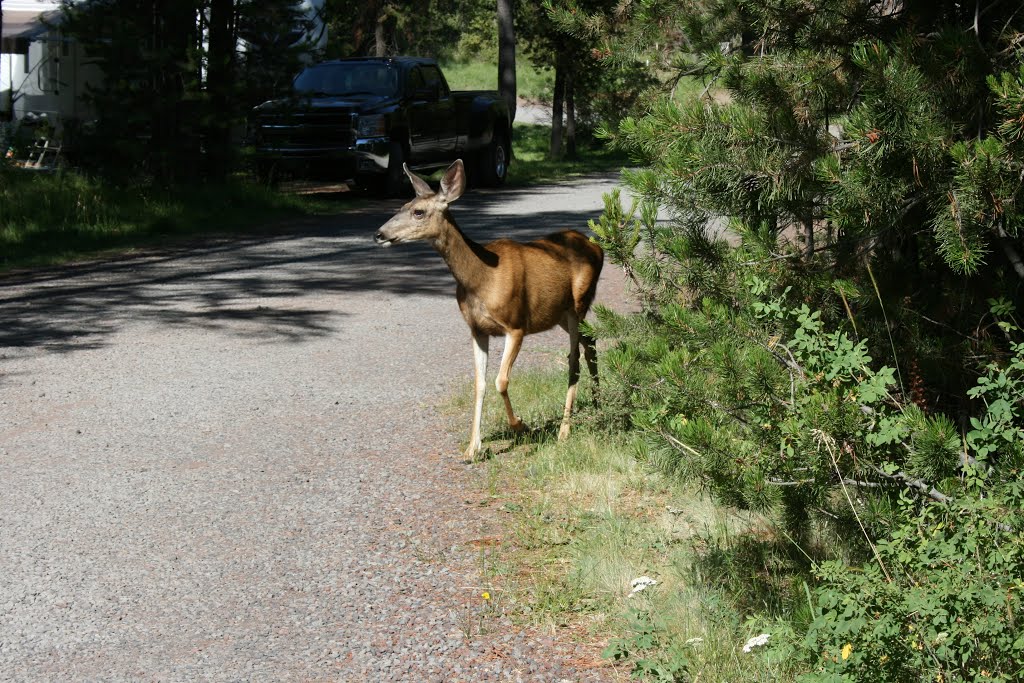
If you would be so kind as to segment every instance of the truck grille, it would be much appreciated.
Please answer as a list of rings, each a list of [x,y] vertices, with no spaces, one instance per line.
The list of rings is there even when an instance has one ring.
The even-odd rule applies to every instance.
[[[353,115],[349,112],[330,111],[330,112],[296,111],[260,114],[257,120],[260,146],[269,147],[312,148],[342,146],[349,146],[353,144]]]

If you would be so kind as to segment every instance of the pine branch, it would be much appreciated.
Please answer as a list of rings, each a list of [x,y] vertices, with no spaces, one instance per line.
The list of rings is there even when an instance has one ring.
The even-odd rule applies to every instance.
[[[906,487],[919,492],[931,499],[944,504],[952,502],[952,498],[941,492],[923,480],[915,477],[901,470],[891,474],[887,473],[880,468],[869,464],[871,468],[876,474],[892,481],[900,483]]]
[[[676,438],[664,430],[658,430],[658,434],[663,438],[671,445],[678,450],[699,458],[703,457],[701,453],[692,447]]]

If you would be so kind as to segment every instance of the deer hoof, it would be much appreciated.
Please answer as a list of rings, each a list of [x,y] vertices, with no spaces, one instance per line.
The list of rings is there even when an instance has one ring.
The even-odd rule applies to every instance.
[[[524,433],[529,431],[529,427],[519,418],[515,423],[510,424],[510,429],[517,433]]]

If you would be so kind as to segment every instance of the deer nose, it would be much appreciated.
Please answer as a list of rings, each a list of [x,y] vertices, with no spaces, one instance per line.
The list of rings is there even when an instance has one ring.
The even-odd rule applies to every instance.
[[[374,237],[375,242],[380,245],[385,246],[389,246],[392,244],[393,240],[387,237],[382,229],[377,231]]]

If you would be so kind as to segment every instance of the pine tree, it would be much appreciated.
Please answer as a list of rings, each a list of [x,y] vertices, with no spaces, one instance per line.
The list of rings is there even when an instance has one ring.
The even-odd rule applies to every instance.
[[[592,138],[598,127],[616,125],[642,93],[654,82],[651,71],[643,61],[628,58],[600,65],[603,49],[591,45],[587,37],[564,31],[562,26],[551,20],[552,4],[546,1],[542,6],[525,2],[520,12],[524,50],[533,63],[554,70],[552,99],[552,125],[549,150],[549,157],[575,159],[579,142]],[[619,0],[587,0],[580,6],[575,6],[573,17],[581,17],[583,12],[612,11]]]
[[[630,211],[610,196],[604,216],[591,226],[611,259],[623,265],[645,304],[642,314],[622,317],[601,310],[596,332],[617,342],[604,356],[606,418],[643,434],[647,458],[669,473],[699,482],[722,503],[765,513],[809,559],[797,603],[810,606],[812,623],[788,643],[807,668],[800,681],[1019,680],[1023,647],[1014,618],[1024,604],[1017,587],[1024,560],[1018,515],[1024,483],[1024,339],[1019,318],[1024,292],[1021,190],[1024,179],[1024,18],[1017,3],[914,0],[699,0],[693,4],[651,0],[591,14],[571,0],[553,9],[558,24],[616,61],[646,55],[663,76],[665,92],[694,77],[701,95],[687,102],[665,93],[609,134],[633,155],[641,168],[623,176],[637,202]],[[658,223],[659,207],[673,218]]]
[[[199,113],[194,107],[199,86],[199,2],[159,0],[98,0],[88,3],[74,3],[66,0],[62,8],[63,16],[62,30],[83,44],[89,59],[100,67],[104,75],[103,83],[87,92],[97,112],[97,131],[90,141],[96,146],[81,150],[83,158],[131,176],[143,170],[160,183],[173,183],[185,177],[200,149]]]
[[[775,512],[797,537],[813,522],[843,517],[842,484],[859,487],[868,521],[886,508],[885,498],[903,489],[926,500],[948,500],[967,471],[978,466],[969,442],[996,404],[969,393],[990,364],[1012,362],[1012,336],[1004,331],[1022,302],[1021,155],[1024,76],[1020,39],[1024,19],[1013,5],[944,2],[754,1],[679,3],[655,1],[623,5],[624,12],[588,13],[576,3],[563,3],[553,14],[563,28],[609,52],[609,61],[645,54],[664,72],[666,89],[687,78],[699,78],[704,92],[692,102],[664,96],[614,130],[614,140],[643,163],[643,169],[625,174],[626,185],[643,204],[668,207],[673,223],[614,221],[598,227],[609,253],[620,253],[650,306],[637,320],[604,316],[603,331],[623,341],[608,360],[622,381],[621,413],[650,436],[651,453],[669,468],[702,481],[728,503]],[[1023,453],[1010,439],[985,456],[990,477],[1015,478]],[[1021,416],[1014,412],[1005,433],[1016,434]],[[643,236],[638,257],[629,252],[635,235]]]

